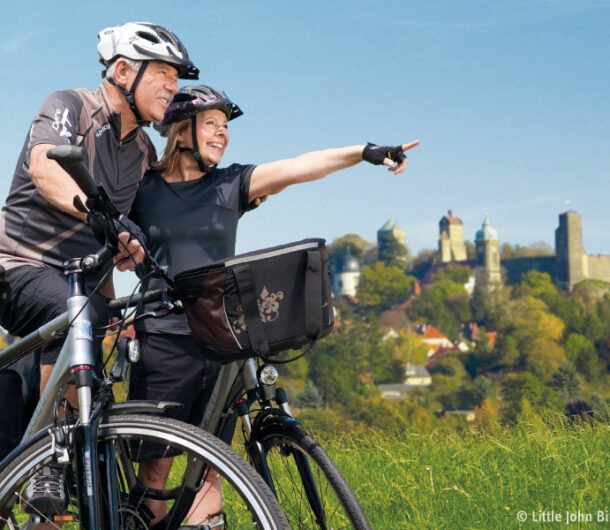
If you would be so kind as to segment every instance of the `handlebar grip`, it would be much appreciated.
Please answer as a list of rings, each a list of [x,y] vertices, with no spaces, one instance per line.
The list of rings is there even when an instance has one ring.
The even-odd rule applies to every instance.
[[[142,293],[132,294],[134,295],[114,299],[108,302],[108,306],[113,310],[123,309],[127,307],[131,307],[135,306],[139,303],[146,303],[159,301],[166,295],[172,296],[176,294],[170,289],[161,289],[157,290],[153,290]]]
[[[84,148],[79,146],[69,145],[62,145],[51,148],[47,153],[48,158],[56,161],[71,177],[88,198],[95,199],[99,197],[99,192],[97,186],[84,162]]]

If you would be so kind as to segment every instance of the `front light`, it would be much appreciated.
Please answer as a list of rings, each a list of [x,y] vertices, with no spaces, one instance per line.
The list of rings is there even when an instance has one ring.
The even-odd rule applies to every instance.
[[[128,342],[127,354],[128,358],[131,363],[135,363],[139,361],[140,355],[140,347],[138,339],[133,339]]]
[[[278,378],[278,372],[276,368],[272,365],[264,365],[259,372],[259,379],[262,385],[274,385]]]

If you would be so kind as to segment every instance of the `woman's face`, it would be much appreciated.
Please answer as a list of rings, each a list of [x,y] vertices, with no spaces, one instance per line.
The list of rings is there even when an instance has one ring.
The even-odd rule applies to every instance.
[[[196,122],[197,126],[197,137],[198,147],[203,163],[207,166],[215,165],[221,162],[224,152],[229,143],[228,122],[226,114],[223,111],[216,109],[205,110],[197,114]],[[184,140],[190,144],[191,134],[190,127],[185,132],[185,136]]]

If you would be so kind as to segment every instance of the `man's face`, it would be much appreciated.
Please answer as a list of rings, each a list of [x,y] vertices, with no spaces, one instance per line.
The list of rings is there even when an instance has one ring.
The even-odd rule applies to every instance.
[[[176,68],[166,63],[159,61],[150,61],[147,66],[136,88],[135,96],[137,105],[143,120],[154,122],[162,120],[166,109],[175,93],[178,92],[178,72]]]

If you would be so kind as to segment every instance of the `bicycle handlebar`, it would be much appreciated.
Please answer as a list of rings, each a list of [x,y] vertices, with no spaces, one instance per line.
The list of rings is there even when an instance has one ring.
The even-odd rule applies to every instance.
[[[99,191],[97,186],[84,163],[84,148],[72,145],[61,145],[50,149],[47,153],[48,158],[56,161],[72,178],[89,199],[99,200]]]
[[[172,289],[160,289],[158,290],[153,290],[135,294],[111,300],[108,304],[111,310],[119,310],[138,305],[140,303],[148,303],[162,300],[163,298],[167,297],[174,301],[175,301],[175,291]]]

